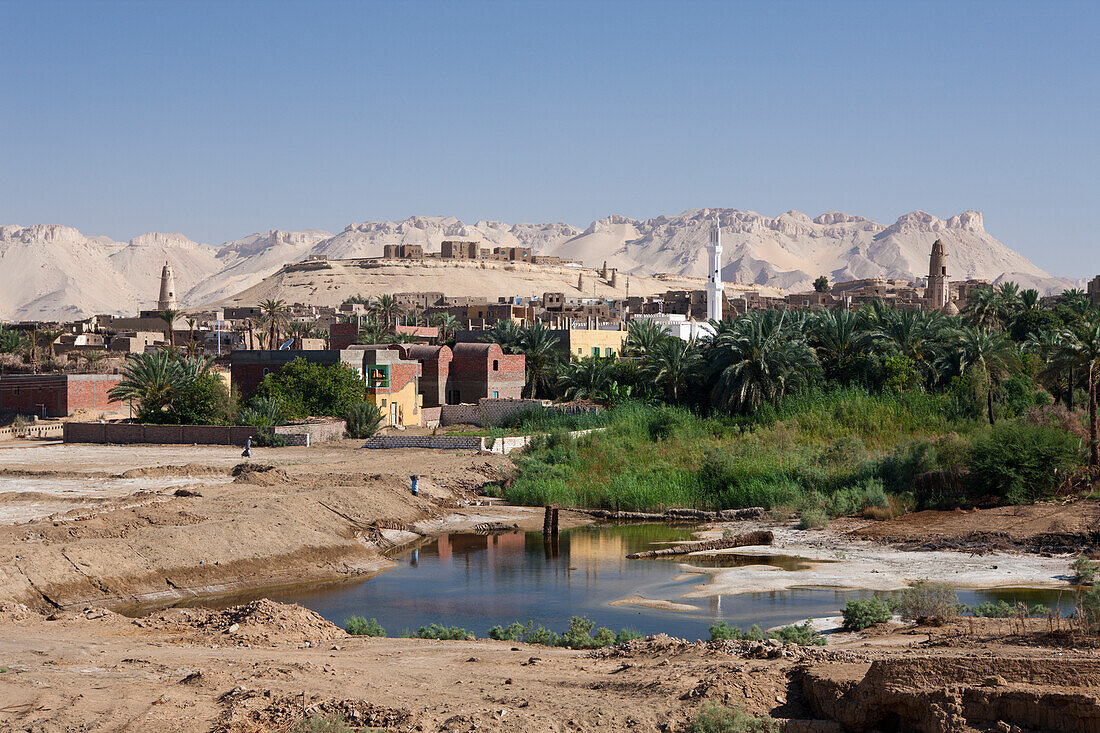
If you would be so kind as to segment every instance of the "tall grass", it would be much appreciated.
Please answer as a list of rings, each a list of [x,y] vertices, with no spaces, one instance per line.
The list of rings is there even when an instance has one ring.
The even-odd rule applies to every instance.
[[[947,398],[922,394],[872,394],[859,388],[792,396],[746,417],[702,417],[683,408],[626,403],[600,416],[606,431],[573,439],[560,428],[539,439],[518,459],[519,475],[505,495],[511,502],[534,505],[550,503],[615,510],[658,511],[675,507],[710,509],[789,506],[796,509],[817,508],[832,515],[855,513],[871,507],[886,507],[888,489],[904,484],[916,472],[936,463],[910,457],[910,444],[938,440],[946,433],[970,433],[981,429],[979,422],[952,420]],[[891,484],[884,485],[884,466],[888,467]]]

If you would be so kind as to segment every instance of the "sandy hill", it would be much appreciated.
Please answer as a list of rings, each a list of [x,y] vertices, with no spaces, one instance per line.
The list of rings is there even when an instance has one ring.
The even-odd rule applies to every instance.
[[[538,266],[521,263],[487,262],[447,262],[436,260],[416,262],[373,260],[331,260],[325,263],[310,263],[289,266],[248,289],[219,301],[215,305],[251,305],[269,298],[318,305],[336,306],[352,295],[376,296],[385,293],[437,291],[453,296],[540,296],[546,292],[564,292],[567,297],[625,297],[628,286],[630,295],[654,295],[677,289],[701,289],[706,285],[704,279],[668,274],[618,276],[615,288],[606,280],[600,279],[596,269],[559,266]],[[778,295],[779,289],[764,288],[769,294]]]
[[[767,285],[790,290],[808,289],[817,275],[826,274],[833,281],[871,277],[915,279],[925,275],[932,241],[941,237],[947,245],[952,279],[979,278],[997,282],[1007,278],[1049,293],[1082,283],[1052,276],[987,234],[979,212],[968,211],[944,220],[918,210],[907,214],[888,226],[857,216],[832,211],[814,218],[792,210],[774,218],[735,209],[701,209],[641,221],[616,215],[593,222],[584,230],[564,223],[515,224],[487,220],[468,225],[453,217],[414,216],[402,221],[352,223],[335,235],[321,230],[261,232],[216,246],[194,242],[181,234],[149,233],[122,243],[59,225],[0,226],[0,319],[80,318],[95,313],[130,313],[155,306],[160,268],[170,260],[186,307],[251,296],[251,289],[276,287],[264,279],[277,275],[283,266],[317,254],[336,260],[378,257],[386,244],[419,244],[436,251],[444,239],[478,239],[486,246],[531,246],[536,252],[580,260],[591,266],[607,264],[638,276],[661,273],[702,278],[706,268],[705,248],[711,219],[717,214],[723,230],[724,274],[727,282]],[[431,282],[394,281],[378,292],[439,290],[448,294],[519,295],[534,287],[569,292],[565,274],[502,272],[479,282],[489,290],[465,292],[477,278],[451,281],[433,270]],[[384,283],[363,282],[363,293]],[[643,293],[641,279],[631,293]]]

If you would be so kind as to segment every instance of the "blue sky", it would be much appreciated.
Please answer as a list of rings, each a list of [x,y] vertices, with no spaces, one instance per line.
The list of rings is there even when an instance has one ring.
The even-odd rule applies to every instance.
[[[904,212],[921,208],[944,218],[970,208],[984,212],[987,231],[1055,274],[1081,276],[1100,273],[1100,241],[1095,230],[1100,189],[1100,3],[928,2],[316,2],[0,2],[0,223],[62,223],[122,240],[146,231],[179,231],[214,244],[270,228],[339,230],[353,221],[445,214],[473,220],[588,222],[614,212],[640,218],[723,205],[775,215],[792,208],[813,215],[835,209],[890,223]]]

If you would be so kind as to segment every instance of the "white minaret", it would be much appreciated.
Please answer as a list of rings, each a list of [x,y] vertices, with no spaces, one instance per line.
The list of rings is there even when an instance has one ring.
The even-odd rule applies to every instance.
[[[722,251],[719,220],[716,214],[710,235],[709,248],[709,264],[710,272],[707,287],[707,314],[708,320],[722,321],[723,316],[723,303],[724,297],[722,277],[721,273]]]

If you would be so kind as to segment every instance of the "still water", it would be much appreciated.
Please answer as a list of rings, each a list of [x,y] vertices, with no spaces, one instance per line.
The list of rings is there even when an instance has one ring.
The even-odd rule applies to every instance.
[[[745,628],[755,623],[765,628],[802,621],[809,617],[837,615],[848,599],[863,596],[868,592],[810,589],[729,595],[700,599],[683,599],[679,596],[707,580],[700,574],[683,575],[679,565],[686,557],[627,560],[625,555],[694,539],[690,529],[656,525],[583,526],[563,532],[555,545],[545,543],[540,533],[454,534],[434,538],[394,558],[400,565],[357,585],[266,594],[274,600],[298,603],[341,625],[352,614],[377,618],[391,636],[432,623],[460,626],[481,637],[494,625],[529,620],[561,632],[572,615],[586,615],[598,624],[616,630],[629,626],[644,634],[665,633],[691,639],[708,637],[708,626],[720,619]],[[772,564],[786,570],[804,570],[816,563],[804,558],[730,555],[723,558],[690,558],[692,565],[729,566]],[[1057,605],[1058,591],[1020,590],[1014,591],[959,591],[960,602],[971,604],[1000,599]],[[692,605],[692,611],[642,608],[630,605],[610,606],[610,602],[634,595]]]

